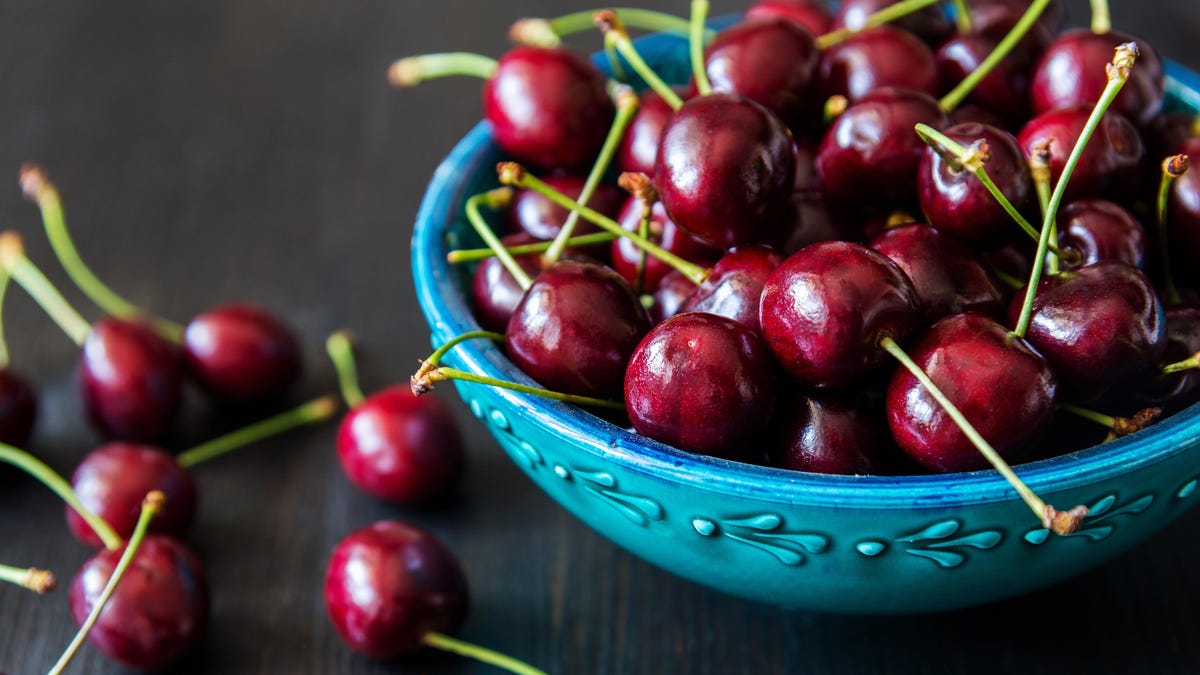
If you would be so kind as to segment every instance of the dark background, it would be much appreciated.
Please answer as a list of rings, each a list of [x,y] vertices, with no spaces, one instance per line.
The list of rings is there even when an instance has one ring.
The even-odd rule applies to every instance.
[[[466,1],[154,0],[0,0],[0,226],[23,232],[31,254],[91,318],[97,315],[67,283],[40,232],[39,215],[17,190],[17,168],[26,159],[43,163],[64,194],[79,247],[101,277],[139,304],[180,320],[221,302],[240,299],[277,309],[295,325],[309,348],[309,371],[298,399],[333,389],[334,379],[319,347],[329,331],[348,326],[360,336],[364,385],[370,390],[405,380],[429,345],[410,282],[408,242],[418,201],[437,162],[480,116],[477,81],[438,81],[404,93],[389,89],[383,73],[392,58],[415,53],[467,49],[498,56],[505,47],[505,28],[516,17],[552,15],[595,5],[579,0]],[[553,673],[710,673],[1195,672],[1200,653],[1197,612],[1200,514],[1191,514],[1139,549],[1096,571],[1036,595],[962,612],[907,618],[862,618],[784,613],[717,594],[651,568],[580,525],[523,478],[461,405],[454,403],[470,445],[472,469],[457,496],[420,511],[388,507],[351,489],[336,467],[333,424],[295,434],[197,469],[204,504],[190,541],[206,562],[214,596],[209,637],[179,672],[264,673],[496,672],[462,659],[433,654],[381,665],[359,658],[341,645],[325,615],[320,585],[328,552],[343,535],[380,518],[401,518],[426,526],[457,551],[472,581],[474,606],[462,636],[520,657]],[[77,349],[19,292],[13,292],[6,317],[15,366],[41,386],[44,410],[33,449],[66,474],[98,440],[82,424],[72,375]],[[69,536],[56,498],[30,480],[6,474],[0,481],[0,561],[51,567],[66,585],[90,552]],[[9,673],[45,672],[75,631],[63,590],[43,598],[6,585],[0,589],[0,667]],[[1192,68],[1200,68],[1200,12],[1192,0],[1114,3],[1114,21]],[[192,396],[189,420],[170,446],[182,449],[236,424]],[[73,672],[119,672],[92,649],[84,648]],[[643,4],[685,14],[687,0]],[[741,4],[714,2],[714,15],[734,10]],[[1073,21],[1086,21],[1086,11],[1075,3]]]

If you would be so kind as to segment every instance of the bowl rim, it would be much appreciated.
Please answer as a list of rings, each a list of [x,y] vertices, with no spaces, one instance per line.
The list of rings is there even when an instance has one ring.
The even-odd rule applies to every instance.
[[[1003,477],[993,470],[933,475],[897,476],[839,476],[800,472],[741,463],[683,451],[625,430],[570,405],[496,388],[493,393],[534,425],[594,457],[670,484],[773,502],[854,509],[924,506],[949,507],[1019,501],[1019,497]],[[435,171],[418,211],[411,247],[413,276],[417,295],[436,344],[467,331],[479,328],[444,256],[448,248],[443,232],[458,218],[469,180],[496,151],[487,121],[482,121],[460,140]],[[1088,487],[1175,458],[1192,447],[1200,433],[1200,408],[1198,404],[1133,435],[1062,456],[1016,465],[1015,470],[1031,488],[1045,496]],[[506,359],[498,346],[488,341],[478,340],[462,343],[447,355],[446,361],[471,372],[533,385],[533,381]],[[1165,61],[1166,94],[1185,107],[1200,112],[1200,76],[1174,62]],[[648,41],[675,39],[668,36],[649,36]]]

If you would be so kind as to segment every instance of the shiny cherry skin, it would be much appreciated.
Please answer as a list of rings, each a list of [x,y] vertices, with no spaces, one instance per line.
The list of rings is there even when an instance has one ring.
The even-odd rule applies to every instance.
[[[112,660],[139,670],[157,670],[178,662],[190,652],[202,638],[208,622],[210,601],[207,581],[201,564],[186,546],[173,538],[161,535],[147,535],[88,637],[89,642]],[[101,550],[83,565],[72,582],[69,593],[69,604],[76,623],[82,623],[97,602],[123,551]]]
[[[632,352],[649,328],[649,317],[640,301],[620,275],[601,265],[572,261],[560,261],[537,277],[513,313],[506,330],[505,348],[509,358],[528,375],[546,388],[559,392],[607,398],[620,396],[624,371]]]
[[[718,260],[705,280],[684,300],[679,312],[703,312],[729,318],[751,329],[756,333],[760,333],[759,307],[763,288],[767,280],[782,261],[782,256],[766,246],[745,246],[732,249]]]
[[[554,240],[570,213],[542,195],[531,190],[520,190],[515,197],[508,212],[509,218],[517,231],[523,231],[540,240]],[[616,218],[624,203],[626,196],[624,192],[611,184],[599,183],[588,203],[589,207],[611,218]],[[544,181],[552,188],[573,199],[578,199],[586,182],[584,178],[569,173],[547,177]],[[577,235],[599,232],[599,228],[585,219],[579,218],[573,232]]]
[[[650,310],[652,325],[656,325],[669,318],[679,313],[684,302],[698,287],[686,276],[677,270],[673,270],[661,279],[653,294],[654,303]]]
[[[769,455],[769,465],[795,471],[839,475],[880,475],[889,463],[886,454],[893,446],[883,415],[852,396],[825,391],[803,392],[793,391],[779,401],[775,415],[774,444]]]
[[[760,0],[747,9],[744,16],[748,20],[771,19],[780,18],[789,20],[794,22],[815,37],[825,34],[831,29],[833,18],[825,4],[814,0]]]
[[[1191,271],[1195,266],[1187,263],[1200,257],[1200,137],[1189,140],[1174,150],[1174,154],[1186,154],[1191,161],[1192,168],[1173,182],[1169,195],[1168,228],[1168,236],[1172,244],[1171,248],[1172,260],[1180,261],[1173,264],[1172,271],[1182,279],[1186,279],[1194,283],[1200,278],[1200,273]]]
[[[635,430],[640,434],[687,451],[734,458],[744,448],[745,442],[768,422],[776,395],[775,368],[769,352],[756,333],[735,321],[707,313],[681,313],[663,322],[650,331],[634,353],[625,376],[625,405]]]
[[[1130,212],[1118,204],[1103,199],[1084,199],[1067,204],[1057,215],[1059,246],[1078,256],[1073,260],[1062,261],[1066,267],[1076,267],[1106,260],[1121,262],[1140,269],[1144,265],[1147,248],[1146,234],[1144,228]]]
[[[1145,152],[1144,145],[1136,128],[1124,117],[1111,111],[1105,114],[1087,146],[1070,180],[1065,196],[1068,201],[1083,197],[1131,194],[1136,189],[1139,167]],[[1027,157],[1032,155],[1033,149],[1045,140],[1050,139],[1052,185],[1058,181],[1068,157],[1081,134],[1092,111],[1092,104],[1084,104],[1042,113],[1029,121],[1018,134],[1018,142]]]
[[[513,311],[524,295],[524,291],[497,257],[493,256],[481,261],[476,268],[472,281],[472,304],[474,316],[483,329],[500,332],[505,330]],[[513,256],[519,267],[532,278],[538,276],[544,267],[538,254]],[[539,239],[525,233],[502,237],[501,242],[505,247],[535,242]]]
[[[669,217],[680,227],[712,246],[724,248],[763,240],[786,214],[793,188],[796,165],[794,144],[790,132],[778,117],[756,102],[730,94],[713,94],[689,99],[664,129],[653,181]]]
[[[666,250],[688,261],[707,266],[717,261],[723,253],[686,233],[672,222],[660,202],[652,207],[649,228],[649,239]],[[628,239],[623,237],[613,240],[610,250],[612,266],[634,288],[651,289],[656,288],[659,282],[672,268],[657,258],[644,252]],[[641,226],[644,204],[640,199],[631,196],[626,202],[617,220],[626,231],[637,232]]]
[[[292,329],[276,316],[259,307],[247,304],[228,304],[207,311],[193,318],[186,326],[183,341],[184,356],[188,374],[209,394],[220,401],[234,403],[250,403],[278,397],[286,392],[299,378],[302,372],[302,357],[300,347]]]
[[[1119,262],[1102,261],[1042,279],[1035,297],[1027,340],[1049,360],[1064,386],[1075,392],[1094,393],[1103,388],[1144,373],[1159,363],[1166,344],[1166,327],[1164,310],[1150,281],[1141,270]],[[1008,317],[1011,324],[1016,325],[1024,298],[1022,291],[1011,300]]]
[[[1099,34],[1083,27],[1064,32],[1047,48],[1034,72],[1030,95],[1034,110],[1038,113],[1079,105],[1091,108],[1099,99],[1107,85],[1106,64],[1111,63],[1117,46],[1130,42],[1137,42],[1140,54],[1128,80],[1114,102],[1111,109],[1138,124],[1148,124],[1162,109],[1165,83],[1162,61],[1151,45],[1145,41],[1117,31]]]
[[[918,297],[908,278],[897,265],[883,255],[861,245],[845,242],[822,242],[805,248],[785,260],[768,279],[762,293],[760,315],[762,335],[781,366],[800,382],[817,387],[844,387],[860,380],[890,357],[879,345],[881,338],[888,335],[901,344],[921,325],[921,311]]]
[[[933,95],[938,91],[938,74],[934,53],[917,37],[901,29],[885,25],[864,31],[826,50],[820,65],[822,101],[834,95],[846,96],[851,102],[859,101],[870,92],[886,87],[901,87]]]
[[[445,494],[458,483],[464,471],[466,461],[460,434],[454,418],[438,400],[431,396],[416,397],[407,386],[396,386],[371,395],[352,409],[343,419],[339,427],[336,446],[339,461],[347,477],[363,491],[378,498],[402,504],[417,504]]]
[[[653,176],[662,133],[674,111],[662,97],[651,89],[647,89],[639,94],[640,103],[638,110],[622,138],[615,160],[621,171],[640,173]]]
[[[430,534],[413,526],[394,521],[380,521],[350,534],[337,545],[327,566],[324,585],[324,600],[329,617],[343,641],[355,651],[372,658],[386,659],[421,649],[427,633],[454,634],[465,620],[469,602],[468,584],[460,565],[451,552]]]
[[[931,323],[946,316],[963,312],[974,312],[998,319],[1005,309],[1004,296],[1000,288],[981,260],[971,249],[952,237],[924,224],[914,224],[889,229],[871,240],[869,247],[886,256],[898,265],[909,278],[921,302],[926,319]]]
[[[0,442],[18,447],[25,447],[29,440],[38,414],[38,403],[37,392],[25,379],[10,368],[2,368],[0,372]]]
[[[71,479],[72,486],[83,505],[107,522],[119,536],[127,539],[134,531],[145,495],[154,490],[162,491],[167,501],[150,523],[148,531],[183,538],[194,520],[198,501],[196,484],[190,472],[179,465],[173,455],[155,447],[130,443],[115,442],[103,445],[89,453],[77,467]],[[97,534],[75,510],[67,505],[65,509],[67,523],[72,533],[79,541],[98,549],[104,544]]]
[[[918,169],[926,147],[913,130],[915,124],[924,123],[939,129],[948,126],[948,119],[935,100],[923,93],[900,89],[881,89],[870,94],[851,106],[833,122],[819,146],[816,162],[816,169],[826,196],[847,202],[887,206],[904,203],[916,193]]]
[[[519,45],[506,53],[498,62],[495,72],[485,83],[483,97],[484,113],[491,124],[495,141],[505,152],[520,161],[541,169],[583,170],[591,165],[603,144],[615,114],[615,109],[606,89],[606,78],[588,59],[565,48],[550,49]]]
[[[1029,118],[1030,106],[1028,100],[1033,67],[1053,38],[1049,32],[1035,24],[1014,50],[977,84],[966,100],[993,112],[1011,124],[1019,124]],[[941,92],[948,92],[979,67],[1013,28],[1019,13],[1006,21],[994,22],[989,28],[954,37],[942,45],[935,54]]]
[[[921,207],[931,225],[981,249],[998,248],[1011,240],[1018,231],[1012,219],[974,174],[954,161],[948,161],[932,148],[925,148],[917,175],[917,186]],[[944,132],[946,136],[969,148],[986,150],[989,157],[985,166],[989,176],[1000,190],[1018,210],[1032,217],[1036,211],[1036,193],[1025,157],[1013,136],[1002,129],[985,125],[969,123],[948,128]]]
[[[918,36],[927,43],[939,44],[952,33],[953,27],[946,18],[940,7],[932,6],[910,14],[896,21],[895,25]],[[846,27],[853,29],[860,29],[870,15],[896,3],[899,0],[846,0],[840,4],[831,27],[835,29]]]
[[[1017,460],[1046,428],[1054,414],[1058,393],[1057,379],[1046,359],[1024,340],[1011,335],[1007,328],[990,318],[969,312],[945,318],[933,326],[910,351],[911,357],[990,444],[1008,461]],[[896,369],[887,390],[887,417],[894,438],[903,450],[924,467],[943,473],[988,468],[989,464],[927,390],[906,368]]]
[[[82,348],[80,375],[82,394],[89,420],[94,428],[102,434],[112,438],[137,442],[152,442],[162,437],[173,422],[181,400],[183,365],[180,350],[160,336],[146,324],[136,320],[122,320],[109,317],[95,323]]]
[[[822,57],[811,34],[791,21],[784,19],[747,20],[721,31],[705,50],[705,67],[714,92],[740,95],[758,102],[773,112],[794,131],[819,121],[821,106],[816,99],[817,69]]]

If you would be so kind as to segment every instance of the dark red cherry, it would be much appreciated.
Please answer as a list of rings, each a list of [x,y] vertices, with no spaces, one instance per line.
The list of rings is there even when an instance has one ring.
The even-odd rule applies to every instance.
[[[554,240],[570,213],[534,190],[520,190],[510,206],[509,217],[515,228],[541,240]],[[589,207],[611,218],[616,218],[624,203],[627,194],[611,184],[599,183],[588,203]],[[574,175],[564,174],[543,179],[549,186],[572,199],[577,199],[585,185],[585,179]],[[582,218],[577,221],[573,234],[580,235],[601,231],[595,225]]]
[[[713,266],[707,278],[684,300],[679,312],[704,312],[732,319],[756,332],[760,333],[759,306],[763,287],[770,275],[781,263],[782,257],[772,249],[762,246],[748,246],[733,248]]]
[[[665,208],[657,202],[652,209],[649,227],[649,238],[664,249],[688,261],[707,266],[719,259],[722,252],[708,245],[679,228],[668,218]],[[651,289],[656,288],[659,282],[672,268],[657,258],[644,252],[628,239],[623,237],[612,241],[610,254],[613,268],[634,288]],[[618,221],[626,231],[637,232],[641,224],[644,205],[640,199],[631,196],[626,202],[620,213]]]
[[[1010,124],[1018,124],[1029,118],[1029,93],[1033,66],[1053,39],[1051,33],[1035,25],[1006,58],[999,62],[992,71],[979,82],[965,100],[980,106],[998,115]],[[935,55],[941,91],[948,92],[979,67],[1012,29],[1018,18],[1018,14],[1008,20],[995,22],[988,28],[981,30],[977,28],[970,34],[956,36],[942,45]]]
[[[1047,361],[1026,341],[1011,335],[1008,329],[991,319],[975,313],[953,315],[935,324],[909,354],[976,429],[1008,461],[1020,459],[1032,441],[1044,431],[1054,414],[1058,389],[1056,379]],[[887,416],[893,436],[902,449],[923,466],[941,472],[967,471],[986,468],[989,464],[927,390],[906,368],[896,369],[887,391]]]
[[[745,18],[751,20],[780,18],[789,20],[794,22],[815,37],[822,35],[830,30],[833,18],[825,4],[814,0],[759,0],[746,11]]]
[[[107,522],[120,537],[128,539],[134,531],[146,495],[153,490],[162,491],[167,501],[150,522],[149,531],[175,537],[184,537],[194,520],[197,503],[197,489],[191,473],[180,466],[171,454],[151,446],[118,442],[103,445],[89,453],[77,467],[72,477],[72,486],[83,505]],[[98,548],[103,546],[101,539],[76,511],[69,506],[65,508],[67,523],[73,535],[83,543]]]
[[[1049,46],[1035,70],[1031,90],[1031,101],[1037,113],[1084,104],[1090,109],[1099,99],[1107,84],[1106,65],[1112,61],[1115,49],[1123,43],[1137,42],[1140,54],[1128,80],[1112,105],[1112,110],[1139,124],[1148,123],[1161,110],[1164,97],[1164,73],[1161,59],[1149,43],[1118,31],[1099,34],[1084,27],[1065,31]]]
[[[38,411],[37,391],[22,377],[9,368],[1,368],[0,373],[0,442],[17,447],[25,447],[31,435]]]
[[[910,14],[895,22],[897,26],[917,35],[930,44],[939,44],[952,33],[953,27],[939,6],[932,6]],[[836,29],[844,27],[856,30],[861,29],[870,15],[896,3],[899,0],[846,0],[840,4],[834,18],[832,28]]]
[[[625,376],[625,402],[629,417],[638,433],[688,451],[729,457],[744,449],[745,441],[762,428],[769,419],[776,393],[775,368],[768,351],[756,333],[735,321],[707,313],[683,313],[666,320],[649,332],[634,353]]]
[[[965,104],[954,109],[950,114],[951,123],[955,125],[971,123],[982,124],[998,128],[1006,128],[1006,121],[988,110],[972,104]]]
[[[772,245],[786,257],[813,243],[836,240],[861,242],[865,240],[862,223],[859,222],[859,218],[843,205],[832,204],[816,195],[810,195],[798,192],[793,195],[794,218],[792,226],[780,234]]]
[[[858,101],[871,92],[884,87],[899,87],[934,95],[938,89],[938,74],[934,54],[926,44],[910,33],[895,27],[884,25],[864,31],[826,50],[820,65],[822,100],[835,95],[845,96],[852,102]]]
[[[444,406],[432,396],[414,396],[408,386],[396,386],[372,395],[356,406],[342,419],[337,436],[338,458],[347,477],[362,490],[378,498],[403,504],[416,504],[446,493],[460,480],[465,464],[465,455],[456,423]]]
[[[1030,343],[1049,360],[1063,384],[1079,392],[1090,393],[1144,372],[1158,364],[1166,343],[1164,311],[1151,283],[1142,271],[1123,263],[1104,260],[1043,279],[1036,294],[1027,338]],[[1009,308],[1008,320],[1015,325],[1024,297],[1022,291],[1014,297]]]
[[[924,93],[900,89],[883,89],[874,92],[851,106],[835,120],[824,137],[818,151],[816,166],[825,195],[850,203],[890,206],[911,200],[917,188],[917,171],[926,146],[914,131],[915,124],[924,123],[939,129],[948,126],[948,119],[935,100]]]
[[[1147,148],[1147,157],[1162,159],[1174,153],[1178,155],[1178,149],[1191,139],[1200,136],[1200,119],[1193,113],[1172,112],[1159,114],[1147,125],[1142,128],[1143,139]],[[1156,163],[1153,167],[1155,178],[1155,187],[1160,176],[1160,166]]]
[[[1028,9],[1030,3],[1026,0],[967,0],[967,5],[971,16],[973,28],[978,31],[989,30],[998,24],[1006,24],[1010,25]],[[1036,25],[1053,36],[1066,20],[1066,9],[1061,0],[1051,0],[1038,19]]]
[[[685,300],[697,289],[696,285],[685,275],[677,270],[673,270],[661,279],[653,294],[654,303],[650,311],[652,324],[656,325],[678,313]]]
[[[773,112],[791,128],[798,130],[818,121],[822,106],[816,98],[816,77],[821,55],[811,34],[791,21],[784,19],[760,19],[743,22],[721,31],[705,50],[705,67],[714,92],[740,95],[760,103]]]
[[[582,170],[591,165],[603,144],[615,114],[614,106],[607,92],[605,76],[584,57],[564,48],[549,49],[518,45],[501,58],[494,73],[485,83],[483,97],[484,112],[492,127],[494,139],[504,151],[518,160],[542,169]]]
[[[794,145],[790,132],[779,118],[759,104],[748,99],[727,94],[712,94],[691,99],[677,112],[663,132],[655,174],[655,186],[670,218],[680,227],[713,246],[724,248],[764,240],[786,215],[794,183],[796,165]]]
[[[614,398],[620,395],[625,367],[632,352],[649,328],[649,317],[638,299],[620,275],[601,265],[562,260],[540,274],[515,309],[507,327],[505,344],[508,357],[527,374],[546,388],[565,393]]]
[[[513,311],[524,295],[524,291],[497,257],[490,257],[480,262],[473,276],[472,291],[472,303],[474,315],[482,328],[499,332],[505,330]],[[542,257],[538,254],[513,256],[518,265],[533,279],[543,270]],[[502,237],[501,242],[505,247],[536,242],[536,238],[525,233]]]
[[[932,148],[925,148],[917,175],[917,188],[922,209],[932,226],[980,248],[996,248],[1011,240],[1019,231],[1016,224],[974,173],[954,161],[948,161]],[[943,132],[951,139],[971,149],[985,149],[988,159],[985,165],[988,175],[1000,190],[1019,211],[1031,215],[1036,211],[1035,190],[1025,157],[1013,136],[1002,129],[978,124],[965,124],[951,127]]]
[[[206,628],[209,611],[209,593],[203,567],[187,547],[173,538],[160,535],[147,535],[88,636],[89,642],[112,660],[139,670],[157,670],[178,662],[198,644]],[[82,624],[97,602],[123,551],[119,550],[103,550],[84,563],[70,586],[69,603],[75,622]]]
[[[763,337],[785,371],[802,382],[816,387],[842,387],[859,380],[890,357],[879,347],[879,341],[886,335],[902,343],[919,327],[921,311],[916,293],[903,271],[885,256],[860,245],[844,242],[824,242],[809,246],[785,260],[769,278],[763,290],[760,309]]]
[[[1147,248],[1146,234],[1142,226],[1131,213],[1119,205],[1102,199],[1086,199],[1070,203],[1057,214],[1059,246],[1076,254],[1079,259],[1064,261],[1065,266],[1076,267],[1105,260],[1121,262],[1139,268],[1143,267]]]
[[[640,94],[640,104],[638,110],[622,138],[616,157],[616,163],[622,172],[642,173],[652,177],[663,130],[674,113],[668,103],[652,89],[647,89]]]
[[[469,604],[467,579],[453,554],[431,535],[415,527],[394,521],[381,521],[346,536],[334,550],[325,574],[324,595],[327,612],[343,641],[357,652],[373,658],[385,659],[421,649],[424,636],[431,632],[451,634],[458,630],[465,618]]]
[[[1138,396],[1146,405],[1169,406],[1171,410],[1179,410],[1196,402],[1200,396],[1200,370],[1190,369],[1176,373],[1166,374],[1155,371],[1138,390]],[[1173,307],[1166,311],[1166,346],[1160,361],[1164,364],[1172,364],[1188,359],[1200,352],[1200,308],[1192,306]]]
[[[1172,260],[1179,261],[1172,264],[1172,271],[1183,279],[1193,280],[1200,279],[1200,272],[1192,271],[1194,267],[1190,262],[1200,258],[1200,138],[1190,139],[1173,151],[1177,154],[1185,154],[1190,158],[1192,168],[1174,181],[1170,189],[1168,219],[1168,230],[1171,247]]]
[[[1089,196],[1105,196],[1130,194],[1136,189],[1138,168],[1145,152],[1143,143],[1135,127],[1125,117],[1109,111],[1104,116],[1086,148],[1071,178],[1065,196],[1068,201]],[[1018,142],[1027,157],[1032,155],[1033,149],[1046,140],[1050,141],[1052,183],[1056,183],[1073,148],[1080,136],[1092,111],[1092,104],[1082,104],[1073,107],[1054,110],[1040,114],[1028,122],[1018,135]]]
[[[190,375],[209,394],[222,401],[240,403],[253,402],[276,397],[286,392],[300,377],[302,370],[301,350],[293,331],[276,316],[256,306],[245,304],[228,304],[205,312],[192,319],[186,327],[183,342],[185,361]]]
[[[179,349],[154,332],[149,326],[139,321],[104,318],[94,325],[83,346],[80,367],[83,398],[90,422],[103,435],[121,440],[148,442],[161,438],[174,420],[181,397],[183,361]]]
[[[841,475],[865,475],[880,474],[888,463],[887,451],[893,447],[882,413],[850,396],[825,391],[815,392],[792,392],[778,402],[775,417],[775,444],[770,451],[770,465],[788,470]]]
[[[975,312],[994,318],[1000,317],[1005,308],[1003,293],[979,257],[969,248],[948,235],[923,224],[913,224],[889,229],[873,239],[868,246],[886,256],[898,265],[910,279],[923,307],[926,319],[932,322],[949,315],[964,312]]]

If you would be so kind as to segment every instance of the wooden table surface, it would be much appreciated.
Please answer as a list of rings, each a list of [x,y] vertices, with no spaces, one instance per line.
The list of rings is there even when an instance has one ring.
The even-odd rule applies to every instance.
[[[439,81],[405,93],[387,88],[383,72],[392,58],[413,53],[465,49],[499,55],[510,20],[588,8],[586,0],[437,1],[231,0],[55,0],[0,0],[0,227],[22,231],[31,255],[91,318],[97,315],[68,284],[42,236],[37,211],[18,193],[16,170],[26,159],[42,162],[63,191],[79,247],[100,275],[141,305],[181,320],[220,302],[246,299],[278,310],[294,324],[306,343],[308,371],[297,400],[335,387],[320,346],[330,330],[349,326],[360,336],[364,385],[370,390],[405,380],[429,344],[410,282],[408,242],[419,199],[435,165],[480,115],[477,81]],[[647,565],[580,525],[523,478],[460,403],[453,403],[470,445],[471,473],[455,496],[431,507],[401,510],[353,491],[336,466],[333,425],[302,431],[196,469],[204,503],[189,541],[204,559],[211,582],[213,609],[208,637],[177,673],[486,673],[494,670],[451,656],[429,654],[381,665],[356,656],[339,642],[324,612],[320,583],[329,551],[344,534],[381,518],[400,518],[428,527],[458,552],[472,582],[473,606],[462,636],[520,657],[553,673],[1194,673],[1199,662],[1200,512],[1184,517],[1146,545],[1102,568],[1035,595],[961,612],[903,618],[863,618],[780,612],[709,591]],[[15,366],[42,389],[43,413],[32,449],[66,473],[98,441],[83,424],[74,384],[75,349],[21,293],[11,293],[6,318]],[[0,493],[0,561],[50,567],[66,585],[90,552],[69,536],[57,500],[29,479],[5,472]],[[74,633],[64,590],[42,598],[7,585],[0,589],[0,669],[20,674],[45,672]],[[1140,34],[1184,64],[1200,70],[1200,12],[1193,0],[1115,1],[1116,25]],[[181,449],[239,423],[190,396],[187,420],[169,446]],[[72,672],[123,672],[86,647]],[[684,13],[688,2],[659,0],[644,5]],[[733,11],[738,5],[716,2],[713,13]]]

